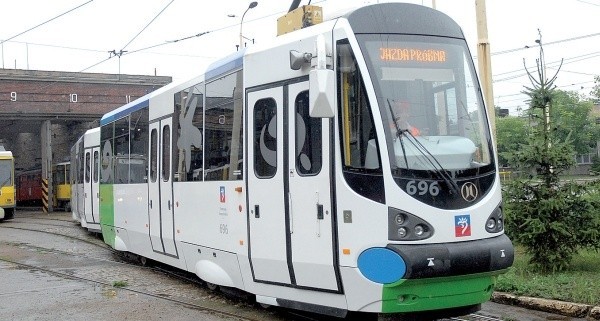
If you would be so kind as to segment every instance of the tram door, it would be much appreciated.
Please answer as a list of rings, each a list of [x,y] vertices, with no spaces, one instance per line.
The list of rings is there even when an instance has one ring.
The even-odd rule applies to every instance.
[[[248,184],[250,256],[254,277],[257,281],[272,282],[332,291],[340,291],[336,257],[337,246],[334,237],[334,221],[331,202],[330,147],[329,137],[333,134],[328,119],[312,118],[308,117],[308,82],[302,82],[247,94],[249,131]]]
[[[149,148],[150,152],[149,180],[148,184],[149,192],[149,230],[152,247],[154,251],[168,255],[177,256],[177,250],[175,244],[174,235],[173,197],[172,184],[171,161],[172,139],[172,118],[166,118],[150,124],[150,144]]]
[[[100,223],[99,214],[99,164],[100,150],[99,146],[91,148],[86,148],[85,151],[84,161],[85,165],[84,180],[84,209],[85,219],[87,223],[93,223],[98,224]]]

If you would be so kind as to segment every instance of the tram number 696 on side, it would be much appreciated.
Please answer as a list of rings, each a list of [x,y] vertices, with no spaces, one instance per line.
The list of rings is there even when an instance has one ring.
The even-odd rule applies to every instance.
[[[228,234],[228,225],[226,224],[220,224],[219,230],[221,234]]]

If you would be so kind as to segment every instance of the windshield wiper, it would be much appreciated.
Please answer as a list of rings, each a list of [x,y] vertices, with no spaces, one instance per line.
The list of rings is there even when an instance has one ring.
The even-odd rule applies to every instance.
[[[402,135],[402,129],[400,129],[397,123],[397,120],[394,114],[389,98],[388,97],[387,101],[390,112],[396,131],[395,135],[394,137],[400,140],[400,144],[401,146],[404,159],[407,169],[409,169],[408,161],[405,148],[404,143],[401,137]]]
[[[433,154],[420,142],[416,138],[410,131],[411,130],[405,129],[407,130],[401,130],[399,131],[401,145],[404,153],[404,147],[402,143],[403,140],[401,136],[405,136],[409,142],[413,145],[418,152],[422,154],[427,161],[435,171],[444,181],[448,187],[451,191],[457,194],[459,193],[459,189],[456,183],[447,171]],[[408,170],[408,162],[406,162],[406,155],[404,155],[405,160]]]

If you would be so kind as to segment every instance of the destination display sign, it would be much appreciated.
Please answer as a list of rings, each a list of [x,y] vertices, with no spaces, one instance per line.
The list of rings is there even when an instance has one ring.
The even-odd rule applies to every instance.
[[[434,63],[446,63],[448,58],[446,50],[436,49],[403,48],[379,47],[379,58],[384,61],[398,61],[411,62]]]

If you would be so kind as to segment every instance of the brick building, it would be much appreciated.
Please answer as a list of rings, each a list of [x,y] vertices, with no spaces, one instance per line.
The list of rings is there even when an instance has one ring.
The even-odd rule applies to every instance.
[[[69,157],[70,148],[77,138],[88,129],[97,126],[102,115],[161,87],[171,82],[172,77],[158,76],[126,75],[4,69],[0,69],[0,143],[16,155],[15,160],[17,170],[23,170],[42,166],[42,141],[51,143],[52,163],[63,161]],[[43,125],[50,126],[50,137],[45,137],[41,129]]]

